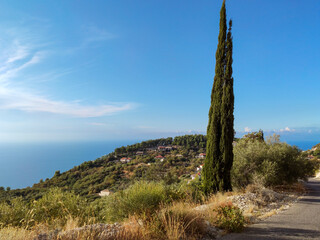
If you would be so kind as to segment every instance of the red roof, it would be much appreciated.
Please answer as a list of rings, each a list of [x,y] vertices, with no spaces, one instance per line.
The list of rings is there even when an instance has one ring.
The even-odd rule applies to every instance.
[[[154,158],[163,158],[163,156],[159,155]]]
[[[122,158],[121,159],[121,160],[125,160],[128,159],[124,157]]]
[[[206,156],[206,153],[200,153],[201,156]]]

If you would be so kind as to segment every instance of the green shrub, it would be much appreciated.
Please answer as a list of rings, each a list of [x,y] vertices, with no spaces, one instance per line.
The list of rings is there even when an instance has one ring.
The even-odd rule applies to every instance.
[[[2,202],[0,205],[0,228],[4,227],[5,226],[22,226],[24,223],[25,218],[29,210],[27,204],[23,201],[21,197],[20,198],[16,198],[12,200],[9,202]]]
[[[282,184],[295,182],[299,179],[303,179],[312,174],[314,168],[312,163],[302,156],[301,151],[297,147],[288,145],[288,144],[280,142],[278,136],[274,136],[267,141],[267,142],[255,140],[242,139],[238,141],[234,149],[234,161],[232,171],[232,181],[234,186],[239,187],[244,187],[254,182],[254,178],[259,179],[266,186],[272,186]]]
[[[28,225],[32,225],[38,223],[46,223],[50,225],[55,225],[64,226],[70,217],[78,220],[80,225],[88,221],[88,219],[94,216],[90,206],[85,199],[79,196],[69,192],[64,192],[57,188],[52,189],[41,198],[37,201],[32,202],[30,206],[30,210],[26,218]]]
[[[180,184],[165,185],[163,182],[155,182],[139,181],[130,186],[126,189],[118,192],[110,196],[100,199],[95,202],[95,212],[100,212],[100,218],[104,219],[108,222],[112,222],[121,220],[128,217],[132,215],[150,215],[162,204],[166,204],[171,202],[174,200],[184,199],[188,195],[186,195],[184,186]]]
[[[111,222],[120,220],[134,214],[140,215],[143,214],[150,214],[163,202],[168,201],[168,192],[164,184],[160,183],[139,181],[132,185],[128,188],[122,191],[116,193],[110,196],[101,199],[102,204],[104,204],[102,211],[105,216],[106,220]]]
[[[15,198],[8,202],[4,202],[0,204],[0,227],[16,226],[28,228],[40,223],[44,223],[53,228],[58,227],[63,227],[70,218],[77,219],[78,223],[81,225],[91,220],[95,215],[91,207],[84,198],[69,192],[64,192],[57,188],[50,190],[39,199],[28,204],[20,198]]]
[[[237,207],[231,204],[220,205],[215,211],[217,212],[217,219],[216,223],[218,227],[226,230],[230,232],[239,232],[243,230],[245,222],[245,220],[241,210]]]

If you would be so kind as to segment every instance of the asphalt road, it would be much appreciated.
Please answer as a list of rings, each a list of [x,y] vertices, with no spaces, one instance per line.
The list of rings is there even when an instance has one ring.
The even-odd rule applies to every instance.
[[[243,232],[239,234],[229,234],[219,239],[222,240],[269,240],[273,239],[288,240],[295,240],[320,239],[320,181],[315,179],[310,179],[306,185],[309,190],[309,192],[287,210],[258,223],[250,226]]]

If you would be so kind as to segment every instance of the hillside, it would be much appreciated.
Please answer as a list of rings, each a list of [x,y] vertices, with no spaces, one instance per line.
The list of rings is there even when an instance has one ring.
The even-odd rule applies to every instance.
[[[101,190],[107,189],[114,191],[125,188],[137,180],[162,180],[166,183],[172,183],[181,181],[183,179],[191,179],[192,175],[196,173],[198,168],[203,162],[204,156],[200,153],[205,153],[206,143],[206,137],[203,135],[186,135],[173,138],[165,138],[147,141],[115,149],[115,151],[109,154],[92,161],[85,162],[65,172],[56,171],[53,177],[39,182],[28,188],[11,190],[6,190],[0,187],[0,200],[7,200],[16,197],[21,196],[27,201],[40,198],[49,188],[58,187],[67,190],[71,190],[80,195],[92,200],[98,197]]]

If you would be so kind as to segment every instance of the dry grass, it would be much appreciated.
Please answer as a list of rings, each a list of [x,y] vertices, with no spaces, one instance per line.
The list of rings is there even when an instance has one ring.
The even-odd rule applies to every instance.
[[[143,217],[130,217],[126,223],[124,223],[124,231],[120,234],[123,234],[116,239],[125,239],[129,240],[133,239],[146,240],[185,240],[198,239],[206,233],[207,227],[205,220],[200,212],[194,210],[195,205],[193,204],[182,202],[175,202],[171,204],[163,206],[152,215]]]
[[[236,193],[217,193],[205,201],[205,208],[198,210],[194,210],[200,205],[187,201],[179,202],[175,202],[161,206],[152,213],[144,215],[135,215],[128,218],[122,223],[122,228],[109,237],[101,233],[101,230],[97,229],[86,228],[74,234],[72,230],[88,225],[96,223],[94,218],[91,219],[87,218],[85,222],[80,219],[70,216],[64,216],[62,223],[58,217],[50,221],[41,223],[34,221],[32,225],[28,226],[28,230],[21,228],[17,228],[9,227],[0,229],[0,240],[33,240],[38,234],[49,234],[55,229],[61,229],[55,240],[110,240],[112,239],[123,240],[192,240],[199,239],[208,233],[208,224],[215,225],[217,217],[215,209],[222,204],[226,204],[230,202],[228,197]]]
[[[220,193],[220,192],[213,195],[209,198],[206,200],[205,204],[201,206],[196,208],[202,215],[204,219],[206,219],[210,224],[215,225],[217,220],[217,212],[215,211],[219,206],[227,204],[230,204],[230,200],[229,197],[237,193],[232,192]]]
[[[22,228],[12,227],[5,227],[7,228],[0,229],[0,240],[33,240],[36,235],[37,234],[33,231],[26,230]]]
[[[171,240],[180,239],[187,239],[187,237],[195,236],[201,236],[206,233],[207,227],[203,215],[196,211],[194,211],[194,205],[182,202],[178,202],[164,208],[160,212],[160,220],[163,224],[163,228],[167,239]]]

